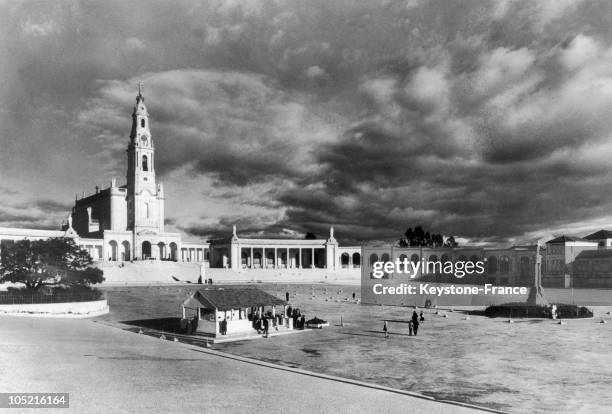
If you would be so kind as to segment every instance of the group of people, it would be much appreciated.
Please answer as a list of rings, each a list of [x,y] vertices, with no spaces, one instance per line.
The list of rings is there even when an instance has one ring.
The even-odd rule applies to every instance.
[[[414,310],[411,318],[408,322],[409,330],[409,336],[417,336],[418,330],[420,323],[423,323],[425,319],[422,311],[421,310],[420,315]],[[383,330],[385,338],[389,338],[389,332],[387,320],[384,320]]]
[[[279,325],[282,325],[283,316],[279,314],[273,315],[271,311],[268,311],[265,315],[261,316],[255,312],[252,313],[248,316],[252,323],[253,328],[260,334],[262,334],[267,337],[270,327],[272,327],[277,330]],[[299,309],[288,306],[286,315],[288,318],[292,318],[294,329],[304,329],[305,325],[305,315],[301,313]]]
[[[203,279],[201,275],[198,277],[197,284],[213,284],[213,282],[212,278],[204,279]],[[192,282],[187,282],[190,283]]]
[[[305,315],[301,314],[300,309],[298,308],[293,308],[290,306],[288,306],[287,311],[287,317],[289,317],[293,319],[293,328],[295,329],[299,329],[303,330],[305,326]]]

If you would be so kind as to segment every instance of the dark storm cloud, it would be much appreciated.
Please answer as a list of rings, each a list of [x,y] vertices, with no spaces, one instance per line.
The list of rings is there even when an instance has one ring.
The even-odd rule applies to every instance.
[[[0,222],[30,222],[37,221],[38,217],[36,215],[24,213],[16,213],[0,212]]]
[[[53,200],[39,200],[35,202],[34,206],[39,209],[45,211],[54,212],[52,213],[59,212],[66,212],[67,215],[70,211],[73,205],[72,203],[60,202]]]
[[[612,196],[608,195],[612,128],[612,44],[610,5],[604,2],[558,1],[396,1],[358,2],[353,0],[289,2],[227,0],[189,3],[154,2],[138,8],[122,3],[67,3],[48,5],[29,3],[9,7],[4,15],[3,54],[12,58],[0,61],[7,81],[0,85],[0,97],[8,110],[1,113],[2,173],[15,183],[24,171],[30,182],[45,181],[29,172],[34,164],[55,180],[28,187],[32,194],[40,194],[40,187],[69,196],[103,177],[125,175],[124,160],[136,82],[143,80],[156,150],[156,170],[170,192],[188,180],[182,191],[198,190],[189,198],[194,207],[173,215],[173,225],[197,237],[227,234],[235,222],[243,234],[266,235],[313,232],[325,237],[333,224],[340,241],[395,240],[408,226],[422,225],[436,232],[459,235],[480,242],[496,243],[536,237],[540,232],[609,220]],[[70,206],[31,196],[31,209],[61,213]],[[35,213],[31,223],[41,221]]]

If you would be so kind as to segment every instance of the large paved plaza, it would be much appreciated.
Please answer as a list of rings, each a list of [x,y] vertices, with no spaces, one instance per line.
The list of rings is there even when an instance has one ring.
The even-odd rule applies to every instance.
[[[610,322],[609,308],[595,307],[596,319],[570,320],[563,326],[551,320],[524,319],[511,324],[505,319],[494,319],[457,312],[445,312],[447,317],[425,311],[425,321],[416,337],[408,335],[406,324],[390,323],[391,337],[386,341],[382,334],[382,319],[407,319],[413,310],[407,308],[358,305],[349,300],[354,287],[328,286],[306,285],[258,285],[269,292],[283,296],[287,290],[291,293],[291,303],[305,312],[308,318],[316,316],[330,321],[331,327],[302,334],[216,345],[215,349],[288,366],[355,379],[433,396],[439,399],[460,401],[513,412],[607,412],[612,403],[608,390],[612,380],[609,375],[612,359],[609,348],[612,331],[612,323],[600,324],[602,318]],[[195,286],[173,286],[114,288],[108,291],[112,312],[99,321],[119,326],[116,322],[148,318],[161,318],[179,315],[179,304]],[[599,295],[607,296],[610,291],[600,291]],[[341,316],[345,326],[339,326]],[[585,292],[576,292],[577,297]]]
[[[193,346],[135,334],[88,320],[51,319],[20,317],[1,317],[0,322],[0,376],[1,392],[68,392],[70,400],[69,412],[83,413],[330,413],[384,412],[389,413],[421,412],[434,413],[466,413],[474,410],[379,390],[277,369],[209,354]],[[33,411],[10,409],[11,413]]]
[[[391,337],[385,340],[381,331],[383,319],[406,320],[413,310],[407,308],[358,305],[350,299],[354,287],[311,285],[258,285],[269,292],[282,296],[289,290],[292,304],[310,316],[329,320],[331,327],[299,334],[214,345],[212,351],[190,344],[159,339],[144,326],[145,335],[136,335],[138,321],[163,321],[180,316],[180,303],[197,286],[177,285],[106,288],[112,313],[92,320],[68,320],[21,317],[0,317],[0,355],[2,392],[70,392],[71,412],[404,412],[409,408],[417,412],[461,412],[468,408],[324,378],[328,375],[429,396],[439,401],[448,400],[516,413],[607,412],[612,403],[608,391],[612,381],[609,375],[612,359],[609,352],[612,323],[600,323],[601,319],[610,321],[609,308],[595,308],[596,318],[569,321],[563,326],[549,320],[524,319],[511,324],[505,319],[492,319],[455,310],[436,314],[427,310],[418,336],[408,336],[406,324],[391,322]],[[315,376],[297,372],[301,370],[322,374]],[[236,355],[230,359],[214,352]]]

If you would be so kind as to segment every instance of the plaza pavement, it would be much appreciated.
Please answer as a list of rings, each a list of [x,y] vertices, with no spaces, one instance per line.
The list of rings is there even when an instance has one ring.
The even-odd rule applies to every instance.
[[[52,319],[2,316],[0,320],[0,392],[68,392],[70,396],[70,409],[50,412],[101,413],[107,412],[186,413],[377,413],[460,413],[477,412],[472,408],[448,404],[355,384],[292,371],[287,368],[278,369],[272,364],[252,363],[240,357],[226,357],[189,345],[132,333],[88,320]],[[11,414],[22,410],[10,409]]]

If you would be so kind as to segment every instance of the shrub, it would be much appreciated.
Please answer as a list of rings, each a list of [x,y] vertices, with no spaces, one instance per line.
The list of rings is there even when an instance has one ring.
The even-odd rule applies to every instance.
[[[528,305],[524,303],[509,303],[500,305],[493,305],[486,308],[484,314],[489,317],[508,317],[519,318],[523,317],[536,318],[552,318],[552,310],[551,306],[537,305]],[[582,318],[593,317],[593,312],[585,307],[580,307],[576,305],[564,304],[556,304],[557,308],[557,317],[561,319]]]

